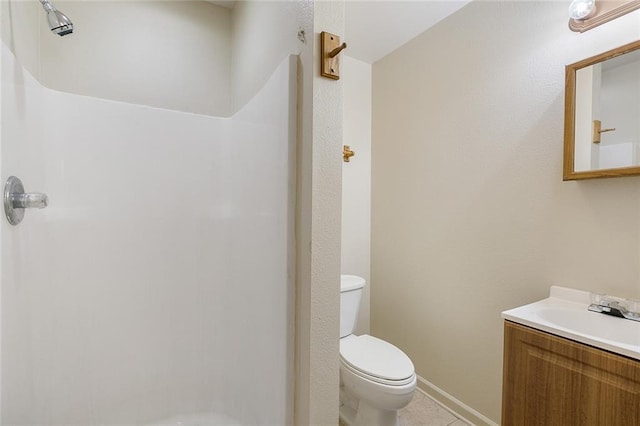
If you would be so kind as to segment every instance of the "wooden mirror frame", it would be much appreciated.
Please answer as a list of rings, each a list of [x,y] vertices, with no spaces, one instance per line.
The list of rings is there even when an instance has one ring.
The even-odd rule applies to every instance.
[[[576,72],[581,69],[613,58],[636,50],[640,49],[640,40],[619,47],[603,53],[566,66],[565,69],[565,97],[564,140],[563,177],[563,181],[575,180],[630,176],[640,175],[640,166],[636,166],[620,168],[583,171],[575,172],[575,118]]]

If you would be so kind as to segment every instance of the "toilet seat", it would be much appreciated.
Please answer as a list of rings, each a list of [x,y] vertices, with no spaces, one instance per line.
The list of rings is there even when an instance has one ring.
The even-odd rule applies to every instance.
[[[403,351],[390,343],[369,335],[362,335],[340,339],[340,356],[342,365],[354,373],[375,382],[392,386],[404,386],[415,380],[415,371],[413,363]]]

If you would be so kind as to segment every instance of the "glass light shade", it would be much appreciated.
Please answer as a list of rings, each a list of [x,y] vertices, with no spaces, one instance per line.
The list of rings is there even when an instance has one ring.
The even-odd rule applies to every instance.
[[[592,16],[596,9],[595,4],[595,0],[573,0],[569,7],[569,15],[571,19],[578,20],[583,20],[588,18]]]

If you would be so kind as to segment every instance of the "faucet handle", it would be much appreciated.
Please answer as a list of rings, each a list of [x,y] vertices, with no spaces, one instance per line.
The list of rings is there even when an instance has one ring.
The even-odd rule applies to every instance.
[[[48,203],[48,198],[46,194],[38,193],[11,193],[11,201],[14,209],[19,208],[43,208],[47,207]]]
[[[627,310],[630,315],[640,318],[640,300],[634,299],[626,299],[625,301]]]
[[[7,180],[4,187],[4,208],[6,217],[10,224],[15,225],[19,224],[22,220],[24,216],[24,212],[26,208],[45,208],[48,204],[48,198],[45,194],[39,193],[25,193],[23,184],[18,177],[10,176]]]
[[[587,310],[636,321],[640,321],[640,300],[625,299],[621,299],[600,294],[591,293],[590,296],[591,303]]]
[[[601,306],[608,306],[608,299],[606,295],[605,294],[591,293],[590,294],[590,300],[592,305]]]

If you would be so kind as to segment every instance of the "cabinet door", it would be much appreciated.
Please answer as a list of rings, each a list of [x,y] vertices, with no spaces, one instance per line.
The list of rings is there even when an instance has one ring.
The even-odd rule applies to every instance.
[[[506,321],[505,328],[502,417],[502,426],[542,425],[575,426],[640,425],[640,362],[566,339]]]

